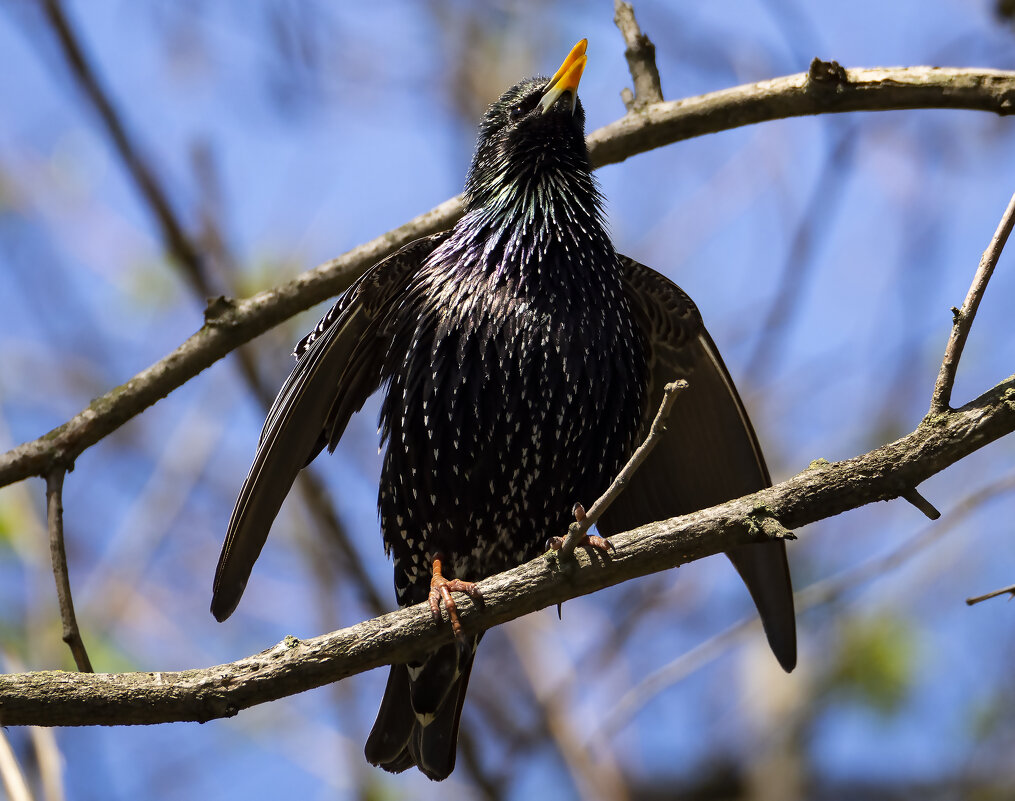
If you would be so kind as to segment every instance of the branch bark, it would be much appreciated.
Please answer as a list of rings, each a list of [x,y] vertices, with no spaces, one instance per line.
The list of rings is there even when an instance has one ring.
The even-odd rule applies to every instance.
[[[965,69],[911,68],[844,70],[832,70],[803,73],[737,87],[683,100],[652,104],[592,133],[588,138],[591,158],[598,167],[619,162],[629,157],[676,141],[769,120],[821,113],[922,108],[961,108],[1010,115],[1015,109],[1015,72]],[[45,476],[56,464],[72,464],[80,453],[239,346],[286,319],[344,290],[367,268],[411,240],[449,227],[461,216],[461,197],[455,197],[414,219],[282,285],[241,301],[219,298],[209,304],[204,326],[175,350],[127,382],[100,397],[72,419],[39,438],[0,455],[0,487],[34,476]]]
[[[1015,374],[960,409],[927,416],[911,434],[854,459],[814,466],[771,488],[697,513],[652,524],[612,537],[617,552],[606,558],[577,551],[565,572],[555,558],[543,557],[478,583],[485,601],[481,610],[463,597],[460,608],[464,631],[472,633],[597,590],[766,538],[757,518],[773,518],[793,529],[875,501],[893,499],[972,452],[1015,430],[1015,379]],[[207,720],[236,714],[240,709],[286,696],[390,663],[411,660],[452,639],[449,626],[434,624],[427,604],[421,604],[306,641],[291,638],[259,654],[220,666],[167,673],[88,674],[47,671],[0,676],[0,725],[115,725]]]

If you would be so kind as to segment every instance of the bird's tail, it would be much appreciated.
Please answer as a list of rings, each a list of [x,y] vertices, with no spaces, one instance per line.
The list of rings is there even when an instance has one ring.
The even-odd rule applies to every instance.
[[[421,663],[392,664],[378,714],[365,746],[365,755],[369,762],[391,772],[401,772],[415,765],[429,778],[436,781],[444,780],[454,770],[459,725],[465,696],[479,636],[444,646],[426,657]]]

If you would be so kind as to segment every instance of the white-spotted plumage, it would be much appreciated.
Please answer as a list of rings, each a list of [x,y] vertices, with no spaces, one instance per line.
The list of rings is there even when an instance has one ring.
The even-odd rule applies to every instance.
[[[394,560],[396,597],[401,606],[426,599],[439,554],[445,578],[476,580],[536,555],[547,537],[565,533],[575,501],[590,504],[608,484],[647,427],[663,383],[685,373],[693,386],[680,397],[664,443],[652,453],[662,469],[643,468],[600,526],[603,533],[710,505],[766,486],[769,478],[743,406],[689,299],[655,272],[615,255],[602,219],[602,204],[587,163],[580,103],[566,94],[549,106],[560,114],[535,109],[548,86],[538,78],[510,89],[486,114],[466,191],[466,213],[452,230],[415,241],[367,271],[296,347],[297,364],[269,412],[254,461],[237,500],[216,572],[212,611],[221,621],[233,611],[279,507],[300,470],[324,448],[334,449],[350,416],[379,385],[386,387],[380,430],[386,448],[378,499],[385,549]],[[416,765],[430,778],[445,778],[454,766],[458,721],[478,636],[466,635],[410,665],[394,665],[366,751],[369,761],[396,772]],[[774,649],[785,667],[795,659],[791,588],[781,542],[729,554],[752,591]],[[581,43],[564,64],[584,51]]]

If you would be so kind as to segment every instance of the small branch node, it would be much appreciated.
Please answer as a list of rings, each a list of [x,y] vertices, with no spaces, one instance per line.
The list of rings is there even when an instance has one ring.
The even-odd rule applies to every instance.
[[[746,518],[747,525],[758,535],[767,540],[797,540],[796,535],[786,529],[776,517],[767,509],[763,507],[756,507]]]
[[[627,112],[637,111],[647,105],[663,101],[660,78],[655,59],[655,46],[638,25],[631,5],[621,0],[614,0],[615,13],[614,20],[625,41],[625,55],[634,84],[634,92],[626,88],[620,93]]]
[[[834,88],[849,82],[847,71],[836,61],[825,61],[815,57],[809,65],[808,74],[808,83],[823,89]]]
[[[204,313],[204,319],[205,323],[211,323],[218,320],[236,307],[236,300],[222,295],[213,298],[209,298]]]
[[[907,501],[924,514],[929,520],[936,520],[940,518],[941,514],[927,499],[922,496],[916,488],[911,488],[903,492],[900,497]]]

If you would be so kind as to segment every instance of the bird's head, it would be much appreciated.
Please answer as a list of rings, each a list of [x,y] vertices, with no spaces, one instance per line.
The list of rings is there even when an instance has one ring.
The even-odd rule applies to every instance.
[[[576,44],[553,76],[529,78],[511,87],[487,109],[480,126],[477,147],[465,188],[467,207],[472,208],[495,206],[543,190],[547,181],[551,185],[567,181],[574,177],[587,178],[590,171],[584,135],[585,115],[576,91],[587,60],[587,39]]]

